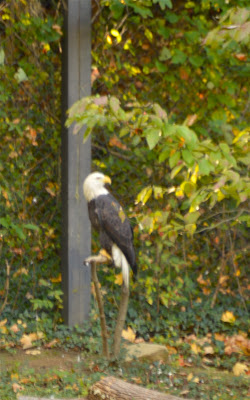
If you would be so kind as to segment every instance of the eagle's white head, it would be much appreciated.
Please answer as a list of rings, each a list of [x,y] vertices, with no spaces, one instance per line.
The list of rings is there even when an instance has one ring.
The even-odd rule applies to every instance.
[[[89,202],[94,199],[101,195],[104,195],[109,193],[107,189],[105,188],[105,184],[111,184],[111,178],[107,176],[102,173],[98,172],[94,172],[90,174],[89,174],[84,181],[83,186],[83,192],[87,202]]]

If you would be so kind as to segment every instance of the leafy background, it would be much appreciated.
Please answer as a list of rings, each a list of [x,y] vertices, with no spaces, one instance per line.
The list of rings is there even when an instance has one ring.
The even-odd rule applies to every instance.
[[[138,0],[99,1],[92,2],[92,87],[93,97],[75,105],[70,112],[68,123],[75,123],[75,133],[82,124],[87,124],[86,136],[92,132],[93,143],[92,148],[93,169],[101,170],[112,177],[112,193],[118,197],[128,213],[134,228],[139,271],[138,279],[131,284],[131,295],[127,323],[137,337],[178,347],[178,340],[192,350],[191,343],[197,343],[196,354],[204,353],[204,345],[197,342],[198,337],[207,337],[213,348],[214,365],[232,368],[236,361],[244,360],[246,349],[235,352],[238,358],[228,359],[231,350],[224,351],[229,336],[240,335],[244,343],[248,323],[247,296],[249,285],[247,278],[248,244],[247,238],[249,185],[248,174],[248,115],[249,97],[246,79],[248,75],[249,13],[246,0],[232,1]],[[80,329],[74,333],[63,326],[61,318],[60,259],[60,112],[62,3],[33,0],[29,2],[8,0],[0,5],[0,86],[1,155],[0,166],[0,249],[1,259],[0,282],[0,312],[1,348],[23,347],[23,335],[40,331],[30,342],[46,343],[56,338],[55,345],[87,348],[89,336]],[[107,318],[111,327],[116,314],[121,282],[119,271],[104,267],[99,274],[105,298]],[[92,330],[99,330],[94,305]],[[98,242],[94,237],[93,250],[98,251]]]

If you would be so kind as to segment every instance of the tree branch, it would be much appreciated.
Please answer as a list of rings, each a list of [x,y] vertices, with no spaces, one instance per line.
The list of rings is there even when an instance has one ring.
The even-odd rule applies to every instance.
[[[119,353],[121,340],[122,332],[125,322],[127,313],[129,296],[129,287],[126,287],[124,283],[123,283],[122,287],[122,291],[119,309],[116,325],[114,336],[113,347],[113,355],[116,359],[118,357]]]
[[[85,265],[91,264],[91,272],[92,280],[94,284],[96,296],[97,301],[99,310],[101,327],[101,331],[103,347],[103,354],[108,360],[109,358],[108,339],[108,335],[106,322],[104,310],[103,298],[101,293],[99,281],[98,279],[96,265],[99,264],[105,263],[109,261],[106,257],[101,254],[96,255],[98,256],[91,256],[87,258],[84,262]]]

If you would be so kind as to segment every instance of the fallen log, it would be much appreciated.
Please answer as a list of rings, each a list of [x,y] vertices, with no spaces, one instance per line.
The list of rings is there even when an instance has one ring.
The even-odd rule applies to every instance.
[[[90,400],[133,400],[184,400],[180,398],[172,395],[162,393],[154,390],[150,390],[134,384],[129,383],[111,376],[102,379],[94,384],[91,388],[88,395],[87,399]]]

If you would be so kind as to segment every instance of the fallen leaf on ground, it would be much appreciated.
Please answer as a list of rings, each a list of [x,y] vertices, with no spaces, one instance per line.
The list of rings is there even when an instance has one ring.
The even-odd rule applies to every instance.
[[[42,332],[38,332],[36,333],[24,334],[20,340],[20,344],[21,343],[24,350],[28,349],[34,346],[32,342],[40,339],[43,337],[43,333]]]
[[[19,391],[23,390],[23,386],[21,386],[21,385],[17,383],[13,383],[12,388],[15,394],[16,393]]]
[[[246,364],[240,363],[236,363],[233,368],[233,373],[235,376],[239,376],[246,373],[248,370],[248,368]]]
[[[10,328],[10,332],[11,331],[14,333],[20,332],[18,331],[20,330],[17,324],[13,324]]]
[[[59,342],[60,344],[60,340],[57,338],[54,339],[48,343],[43,346],[46,348],[51,348],[55,347]]]
[[[214,350],[212,346],[207,346],[202,350],[204,350],[204,354],[206,355],[210,354],[214,354]]]
[[[167,351],[168,349],[169,354],[177,354],[177,352],[176,348],[168,345],[166,345]]]
[[[191,381],[193,377],[193,373],[189,373],[187,377],[187,381]]]
[[[132,329],[133,328],[128,327],[128,329],[127,330],[123,330],[122,333],[122,337],[127,340],[131,342],[134,342],[135,340],[136,335],[135,334]]]
[[[229,323],[231,323],[235,322],[236,319],[234,315],[231,311],[226,311],[222,314],[221,321]]]
[[[201,352],[201,348],[195,343],[191,343],[190,346],[192,351],[196,354],[200,353]]]

